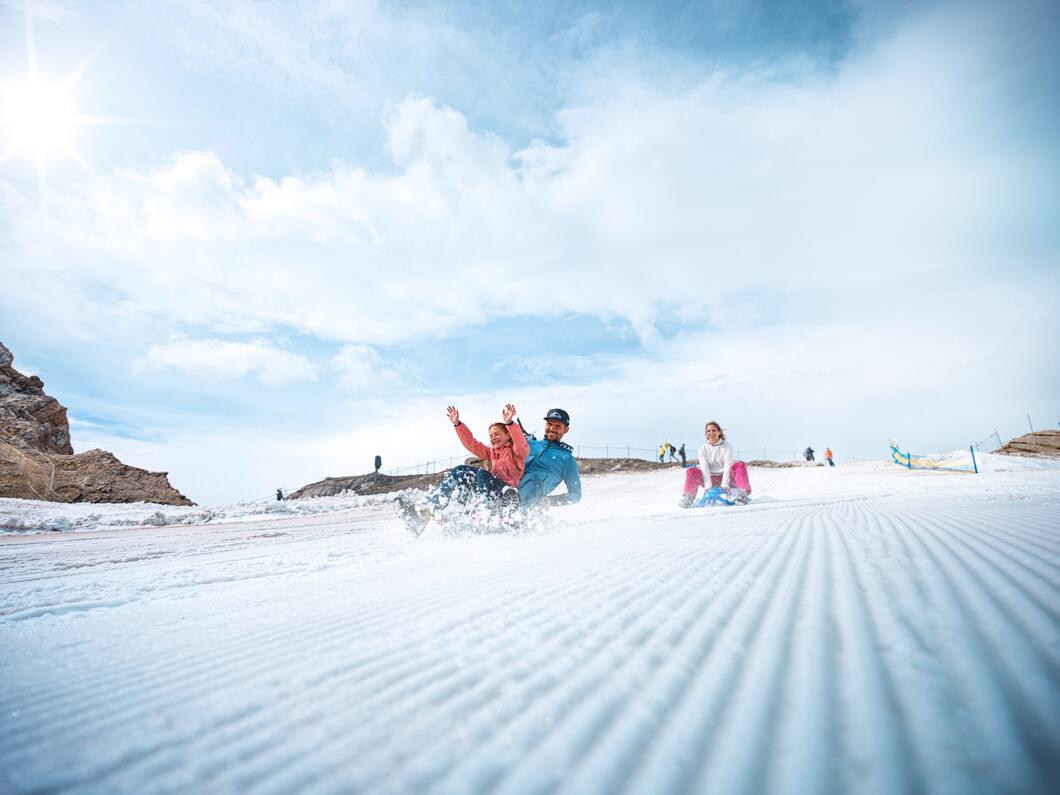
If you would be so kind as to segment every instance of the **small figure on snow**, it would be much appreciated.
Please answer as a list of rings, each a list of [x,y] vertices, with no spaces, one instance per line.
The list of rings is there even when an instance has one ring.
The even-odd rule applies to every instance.
[[[667,442],[668,451],[670,460],[670,462],[676,462],[677,458],[677,450],[672,443]]]
[[[678,454],[680,458],[683,467],[687,466],[687,461],[685,445],[683,442],[679,449]]]
[[[666,448],[666,443],[662,443],[659,447],[658,452],[658,456],[660,464],[665,462]]]
[[[833,459],[833,454],[830,447],[826,447],[825,456],[827,462],[829,467],[836,467]]]
[[[691,508],[695,503],[695,499],[700,487],[704,487],[709,492],[719,488],[728,495],[729,504],[736,502],[746,502],[751,489],[744,462],[734,460],[732,447],[725,437],[724,432],[716,421],[706,423],[705,430],[706,443],[698,449],[700,467],[687,467],[683,494],[679,504],[682,508]],[[706,476],[709,476],[711,488],[706,488]]]
[[[804,451],[804,457],[807,462],[814,462],[814,456],[815,452],[811,446],[808,446]]]

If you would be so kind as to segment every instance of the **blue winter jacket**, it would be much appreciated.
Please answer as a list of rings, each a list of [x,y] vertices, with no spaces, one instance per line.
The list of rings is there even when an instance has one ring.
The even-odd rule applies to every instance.
[[[566,483],[568,501],[572,503],[580,501],[581,495],[581,487],[578,466],[570,446],[561,442],[550,442],[546,440],[529,439],[530,452],[526,460],[525,469],[519,484],[520,499],[524,504],[531,505],[536,503],[551,492],[562,482]]]

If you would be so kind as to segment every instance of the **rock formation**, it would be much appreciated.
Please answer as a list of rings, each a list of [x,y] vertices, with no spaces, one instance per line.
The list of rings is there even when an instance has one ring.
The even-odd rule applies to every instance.
[[[425,489],[441,480],[446,470],[435,474],[392,476],[372,473],[364,475],[337,477],[329,477],[317,482],[309,484],[288,495],[285,499],[332,496],[347,491],[362,495],[388,493],[410,488]],[[580,475],[609,473],[619,471],[646,471],[681,467],[678,463],[662,463],[630,458],[578,458]],[[472,466],[485,466],[485,461],[470,456],[462,463]],[[776,464],[772,462],[750,462],[756,464],[779,466],[814,466],[811,464]]]
[[[66,408],[44,393],[42,380],[35,376],[27,376],[12,368],[13,357],[9,349],[0,342],[0,496],[66,502],[148,502],[179,505],[194,504],[168,483],[167,473],[154,473],[125,465],[109,452],[98,449],[75,455],[71,445]]]
[[[43,452],[69,455],[73,454],[69,433],[66,409],[53,398],[44,394],[42,381],[37,376],[25,376],[12,367],[13,357],[9,349],[0,342],[0,430],[18,440],[19,446]]]
[[[1003,454],[1031,457],[1060,457],[1060,430],[1043,430],[1022,435],[1011,440],[995,452]]]
[[[393,492],[408,488],[425,489],[441,480],[444,472],[434,474],[398,476],[391,476],[372,473],[364,475],[337,477],[328,477],[320,481],[309,484],[288,495],[285,499],[296,499],[332,496],[345,492],[350,492],[361,495],[377,494]]]

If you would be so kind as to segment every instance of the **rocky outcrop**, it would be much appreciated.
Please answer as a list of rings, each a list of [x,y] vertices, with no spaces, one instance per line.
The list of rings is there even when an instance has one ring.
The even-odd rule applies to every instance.
[[[1029,457],[1046,458],[1060,457],[1060,430],[1043,430],[1022,435],[1011,440],[996,451],[996,453]]]
[[[42,380],[35,376],[26,376],[12,368],[13,356],[8,348],[0,341],[0,428],[7,437],[13,437],[24,447],[42,452],[69,455],[73,454],[70,439],[66,408],[44,393]]]
[[[408,488],[425,489],[441,480],[445,472],[432,474],[399,476],[391,476],[372,473],[364,475],[337,477],[328,477],[320,481],[309,484],[290,494],[284,499],[296,499],[332,496],[345,492],[362,495],[379,494],[399,491]]]
[[[26,376],[13,368],[13,357],[9,349],[0,342],[0,496],[66,502],[147,502],[178,505],[194,504],[169,484],[167,473],[156,473],[125,465],[112,454],[98,449],[75,455],[70,440],[66,408],[44,393],[42,380],[35,376]]]

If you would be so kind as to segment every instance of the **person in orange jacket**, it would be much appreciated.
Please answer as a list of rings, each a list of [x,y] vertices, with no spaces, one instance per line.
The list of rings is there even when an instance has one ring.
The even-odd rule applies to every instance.
[[[825,457],[827,462],[830,467],[835,467],[833,458],[833,454],[829,446],[825,452]]]

